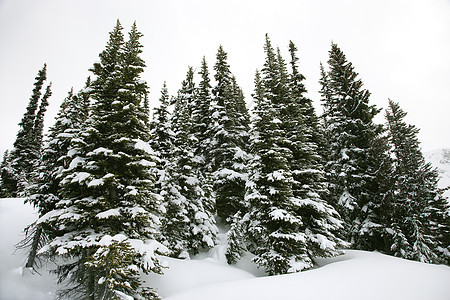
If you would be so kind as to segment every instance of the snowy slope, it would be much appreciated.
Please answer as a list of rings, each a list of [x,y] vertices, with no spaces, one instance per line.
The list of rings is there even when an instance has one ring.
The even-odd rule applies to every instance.
[[[237,266],[229,266],[223,261],[223,243],[214,249],[191,260],[166,259],[169,266],[164,276],[154,274],[142,278],[156,288],[163,298],[169,300],[193,300],[212,299],[216,300],[259,299],[311,299],[322,300],[335,299],[358,300],[362,299],[405,300],[425,299],[442,300],[450,300],[450,267],[431,265],[394,258],[377,253],[357,251],[347,251],[346,255],[336,258],[318,260],[319,267],[313,270],[288,275],[267,277],[250,262],[251,257],[247,255]],[[33,210],[29,205],[24,205],[22,199],[0,199],[0,272],[0,300],[54,299],[56,287],[55,279],[46,272],[51,266],[44,268],[41,276],[24,271],[22,277],[20,265],[23,265],[25,256],[23,252],[14,252],[14,246],[21,238],[22,228],[33,221],[35,217]]]
[[[250,279],[220,283],[190,290],[166,298],[166,300],[203,300],[212,299],[216,300],[245,299],[271,300],[276,299],[309,299],[324,300],[328,299],[339,300],[357,299],[372,300],[399,300],[450,299],[450,268],[445,266],[433,266],[386,256],[378,253],[370,253],[359,251],[349,251],[346,255],[336,260],[322,261],[327,264],[317,269],[299,273],[279,276]]]
[[[23,205],[23,199],[0,199],[0,300],[37,300],[54,299],[54,292],[56,289],[56,279],[48,274],[47,270],[53,266],[45,266],[41,272],[42,276],[29,273],[27,270],[22,270],[21,266],[25,265],[25,255],[24,251],[15,251],[14,245],[22,240],[24,227],[36,220],[33,208],[29,205]]]
[[[450,186],[450,149],[440,149],[424,153],[425,158],[427,162],[430,162],[433,166],[437,168],[440,174],[439,187],[444,188]],[[448,198],[450,203],[450,190],[447,190],[444,195]]]

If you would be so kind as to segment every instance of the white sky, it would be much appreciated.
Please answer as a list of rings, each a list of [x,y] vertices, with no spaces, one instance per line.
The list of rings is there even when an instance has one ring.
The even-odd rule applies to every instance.
[[[408,114],[407,121],[421,129],[420,138],[423,150],[427,151],[450,146],[450,12],[450,0],[380,0],[376,1],[350,0],[281,0],[271,1],[221,0],[129,0],[125,1],[101,0],[0,0],[0,156],[13,145],[20,121],[30,98],[35,76],[46,61],[48,68],[48,79],[53,82],[53,94],[46,117],[46,126],[51,125],[61,102],[72,86],[79,91],[89,74],[88,70],[98,58],[118,17],[127,33],[134,19],[143,35],[144,56],[147,66],[144,76],[151,88],[150,101],[157,103],[162,85],[166,79],[171,95],[176,93],[189,65],[199,68],[202,57],[206,55],[212,76],[216,50],[221,43],[229,55],[229,63],[249,102],[253,86],[254,72],[264,64],[264,34],[268,33],[274,45],[280,47],[288,62],[287,47],[290,39],[299,47],[300,69],[305,76],[309,95],[319,107],[319,62],[327,63],[331,40],[338,44],[352,63],[368,90],[372,93],[371,102],[379,107],[385,107],[389,98],[397,101]],[[380,113],[379,122],[385,122]]]

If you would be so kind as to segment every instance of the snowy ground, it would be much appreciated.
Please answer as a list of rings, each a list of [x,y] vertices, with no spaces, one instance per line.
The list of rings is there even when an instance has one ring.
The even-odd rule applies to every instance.
[[[189,260],[166,259],[169,266],[164,276],[152,275],[143,278],[152,286],[156,288],[161,296],[167,300],[197,300],[208,299],[221,300],[256,299],[260,300],[287,299],[313,299],[320,300],[339,299],[416,300],[450,300],[450,267],[431,265],[394,258],[377,253],[357,251],[347,251],[346,255],[331,259],[318,260],[319,268],[295,274],[268,277],[250,262],[251,256],[247,255],[237,266],[228,266],[224,261],[224,245],[222,244],[208,252]],[[14,254],[14,246],[22,237],[22,229],[36,218],[33,209],[28,205],[24,205],[22,199],[0,199],[0,272],[0,300],[27,300],[54,299],[56,288],[55,279],[46,272],[53,267],[49,265],[42,269],[41,275],[33,274],[21,268],[25,258],[24,253],[19,251]],[[223,241],[225,237],[223,233],[220,237]]]

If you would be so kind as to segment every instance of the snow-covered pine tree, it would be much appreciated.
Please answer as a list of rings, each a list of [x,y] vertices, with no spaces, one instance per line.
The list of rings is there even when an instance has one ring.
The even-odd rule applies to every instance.
[[[286,79],[290,94],[283,97],[282,119],[286,140],[286,147],[292,151],[292,158],[289,162],[290,168],[293,175],[293,194],[299,203],[298,215],[302,219],[301,232],[305,233],[308,254],[311,261],[316,257],[326,257],[339,255],[344,244],[338,236],[338,232],[342,227],[342,221],[338,213],[326,200],[329,193],[326,186],[324,167],[324,160],[319,153],[324,145],[324,133],[310,99],[305,96],[306,90],[303,83],[304,77],[298,70],[296,53],[297,49],[292,41],[289,45],[291,72],[287,78],[285,64],[279,52],[277,58],[280,70],[281,77]]]
[[[229,264],[234,264],[240,259],[244,251],[248,248],[251,250],[255,245],[254,241],[248,240],[246,229],[249,225],[248,213],[250,206],[250,200],[248,196],[248,191],[256,187],[254,183],[249,180],[257,180],[258,157],[251,151],[255,151],[251,146],[258,133],[253,126],[251,126],[249,138],[249,150],[250,158],[247,164],[248,176],[251,176],[252,170],[254,170],[254,178],[247,178],[246,187],[246,194],[244,198],[244,211],[236,213],[233,217],[228,235],[228,246],[225,255]],[[257,104],[264,108],[263,96],[264,98],[264,91],[261,78],[261,74],[259,70],[256,70],[255,74],[254,85],[255,87],[252,96]]]
[[[37,111],[33,126],[33,130],[32,145],[33,149],[37,152],[35,155],[38,159],[35,159],[35,167],[39,166],[39,160],[41,156],[41,150],[43,145],[44,131],[44,119],[45,113],[49,104],[48,99],[51,95],[51,82],[46,88],[44,95],[41,100],[38,111]],[[30,182],[32,179],[30,177]]]
[[[247,178],[245,163],[248,159],[247,148],[249,125],[249,115],[245,105],[242,92],[237,84],[235,79],[230,70],[230,67],[227,61],[227,54],[221,45],[216,55],[216,63],[214,67],[215,72],[214,76],[216,84],[212,92],[214,96],[211,109],[212,113],[212,117],[210,129],[211,143],[209,154],[214,182],[214,191],[217,214],[224,222],[230,223],[233,216],[238,212],[243,210],[244,206],[245,185]]]
[[[207,201],[213,203],[212,177],[211,170],[211,165],[209,161],[210,152],[212,148],[212,142],[210,130],[212,118],[211,117],[211,86],[208,66],[205,57],[203,57],[200,70],[198,73],[201,77],[198,87],[196,87],[194,92],[193,101],[187,103],[189,111],[191,115],[191,125],[189,131],[192,150],[195,156],[194,159],[197,163],[196,168],[198,168],[201,173],[202,178],[202,189],[204,190],[205,194],[212,198]],[[214,204],[211,213],[214,213]]]
[[[8,197],[12,197],[13,193],[11,192],[16,190],[17,182],[16,182],[13,170],[11,168],[11,160],[10,153],[7,149],[3,155],[2,164],[1,162],[0,169],[0,197],[4,198]]]
[[[237,127],[240,132],[242,140],[246,146],[246,150],[248,147],[249,136],[250,137],[249,133],[251,121],[250,120],[250,115],[245,99],[244,93],[241,87],[237,83],[235,76],[232,76],[232,87],[234,95],[235,103],[236,119]]]
[[[326,147],[326,141],[324,129],[320,121],[320,119],[317,115],[311,99],[305,96],[307,92],[306,88],[304,84],[305,77],[298,69],[298,63],[299,59],[297,56],[298,49],[291,40],[289,44],[290,62],[291,71],[290,76],[290,88],[292,97],[297,98],[299,104],[304,126],[304,131],[305,141],[312,143],[313,150],[320,155],[325,152],[322,148]]]
[[[254,112],[255,116],[251,141],[251,149],[254,157],[249,167],[249,180],[247,184],[246,199],[248,203],[248,213],[243,217],[245,237],[248,244],[247,248],[255,254],[254,261],[272,275],[296,272],[312,267],[312,262],[307,252],[306,233],[301,230],[303,223],[298,213],[301,207],[299,199],[295,198],[292,189],[294,181],[292,172],[290,168],[290,161],[293,157],[292,151],[286,147],[287,139],[283,115],[286,98],[290,96],[286,72],[280,68],[279,61],[267,34],[264,48],[266,59],[261,78],[255,77],[255,100],[256,106]]]
[[[214,217],[214,207],[207,183],[199,166],[203,166],[203,161],[194,153],[197,140],[192,134],[192,113],[197,91],[193,79],[194,73],[192,67],[189,67],[186,78],[183,82],[175,101],[175,105],[171,120],[171,130],[173,134],[173,150],[166,167],[164,180],[162,182],[162,190],[161,194],[164,198],[165,212],[161,228],[161,232],[167,246],[174,257],[188,257],[197,253],[201,250],[212,248],[215,244],[218,231]]]
[[[52,240],[39,252],[63,259],[56,270],[60,281],[69,280],[68,290],[62,291],[62,295],[70,298],[79,297],[85,299],[115,299],[125,295],[132,297],[150,299],[159,298],[154,291],[141,287],[140,272],[162,272],[162,266],[156,254],[165,248],[156,241],[160,215],[162,208],[157,197],[152,191],[155,179],[152,175],[155,164],[154,152],[148,144],[149,136],[144,107],[142,103],[147,92],[147,85],[140,77],[146,64],[139,56],[142,51],[139,39],[142,35],[133,23],[127,42],[124,41],[123,28],[118,20],[104,51],[100,53],[100,62],[94,64],[92,71],[95,76],[91,83],[91,94],[92,102],[90,115],[78,137],[73,139],[69,153],[72,159],[67,168],[63,170],[61,185],[61,199],[56,205],[56,209],[43,216],[39,221],[55,228]]]
[[[322,68],[321,89],[324,111],[323,117],[325,124],[328,147],[328,154],[326,167],[327,177],[331,194],[330,200],[343,218],[346,225],[345,234],[348,240],[352,242],[353,246],[360,249],[372,250],[375,246],[366,244],[366,236],[371,234],[372,230],[378,230],[381,224],[376,224],[373,219],[375,213],[373,207],[378,207],[382,199],[378,187],[376,175],[380,167],[379,162],[375,160],[377,151],[373,149],[382,131],[382,125],[375,124],[373,120],[380,110],[369,104],[370,93],[362,87],[363,83],[358,77],[351,62],[348,62],[343,52],[336,44],[332,43],[328,61],[329,71],[325,72]]]
[[[449,264],[450,258],[450,251],[449,236],[450,232],[449,205],[438,185],[439,176],[437,170],[433,168],[430,163],[426,163],[420,148],[418,137],[419,129],[405,122],[406,112],[401,109],[398,103],[389,100],[389,104],[386,115],[389,138],[394,156],[395,180],[393,187],[393,196],[390,213],[391,221],[391,253],[396,256],[431,263],[444,263]]]
[[[161,158],[166,159],[168,157],[172,147],[171,143],[170,124],[170,114],[168,110],[169,104],[169,95],[166,83],[165,81],[161,90],[161,95],[159,99],[159,106],[154,109],[152,122],[151,123],[151,144],[153,148],[161,153]]]
[[[211,147],[210,145],[211,139],[208,131],[211,121],[211,87],[208,67],[205,56],[203,57],[200,70],[198,73],[201,77],[199,85],[196,89],[195,97],[193,99],[193,104],[195,105],[187,104],[192,106],[192,126],[189,130],[195,139],[193,146],[194,148],[194,152],[203,162],[201,167],[203,172],[209,173],[209,167],[206,161],[208,153]]]
[[[165,168],[169,160],[173,150],[172,139],[172,135],[170,123],[170,114],[168,110],[169,104],[169,96],[166,82],[164,82],[159,100],[159,106],[154,109],[153,118],[150,124],[150,146],[157,152],[160,161],[157,167],[158,171],[157,177],[156,192],[160,193],[161,189],[161,182],[164,178],[165,174]]]
[[[88,116],[89,102],[89,78],[84,89],[74,96],[73,89],[72,89],[62,103],[54,124],[49,130],[49,133],[43,148],[41,157],[37,169],[34,173],[33,180],[28,190],[29,195],[26,200],[36,208],[40,217],[49,212],[55,209],[56,203],[60,200],[59,193],[59,185],[61,178],[61,171],[65,168],[67,168],[70,161],[67,155],[69,148],[70,142],[77,134]],[[26,237],[18,247],[29,247],[29,253],[26,265],[27,268],[33,268],[38,267],[36,258],[37,252],[51,236],[52,227],[46,228],[35,222],[26,228]]]
[[[13,150],[9,154],[9,166],[1,172],[2,178],[2,187],[1,185],[2,194],[13,196],[23,195],[31,179],[31,175],[36,166],[40,156],[40,152],[42,145],[44,116],[48,103],[48,99],[51,95],[50,85],[47,86],[43,96],[41,90],[47,78],[46,72],[47,68],[45,63],[43,67],[39,72],[35,79],[34,88],[25,113],[19,125],[19,130],[15,141]]]

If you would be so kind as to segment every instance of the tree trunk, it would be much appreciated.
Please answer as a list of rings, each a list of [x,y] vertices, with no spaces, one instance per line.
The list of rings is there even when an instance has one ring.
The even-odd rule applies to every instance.
[[[27,262],[25,267],[28,268],[33,268],[35,264],[36,257],[41,238],[42,232],[42,227],[39,225],[38,224],[34,234],[33,241],[31,247],[30,253],[29,253]]]

